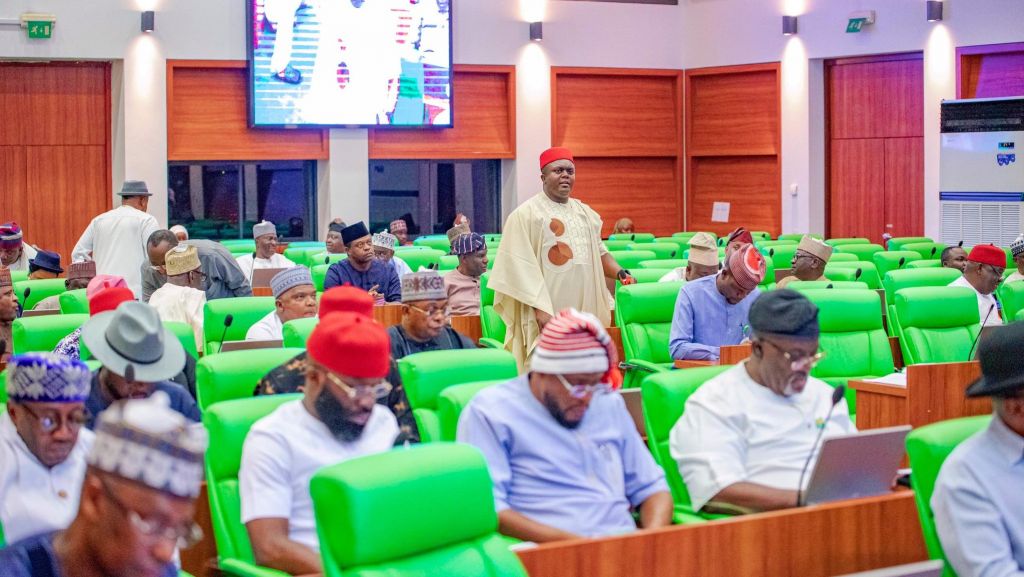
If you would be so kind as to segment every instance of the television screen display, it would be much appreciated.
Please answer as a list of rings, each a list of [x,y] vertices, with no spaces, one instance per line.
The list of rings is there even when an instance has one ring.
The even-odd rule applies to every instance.
[[[451,0],[246,0],[249,23],[250,123],[256,127],[307,126],[366,126],[447,127],[452,125],[451,56]]]

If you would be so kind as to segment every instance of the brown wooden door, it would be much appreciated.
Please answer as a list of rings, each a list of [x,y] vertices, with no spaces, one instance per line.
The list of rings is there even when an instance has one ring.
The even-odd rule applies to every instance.
[[[865,237],[880,243],[885,232],[895,236],[917,236],[923,234],[924,187],[923,182],[923,61],[920,53],[834,60],[826,62],[827,137],[829,237]]]

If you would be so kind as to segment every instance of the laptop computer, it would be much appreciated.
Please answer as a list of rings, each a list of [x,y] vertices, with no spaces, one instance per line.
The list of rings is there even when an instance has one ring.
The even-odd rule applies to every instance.
[[[257,269],[252,272],[251,286],[252,288],[263,287],[269,287],[271,279],[280,272],[287,269],[281,268],[269,268],[267,269]]]
[[[643,413],[642,402],[641,389],[636,388],[634,389],[624,389],[619,391],[634,422],[634,424],[641,437],[646,437],[646,430]]]
[[[243,340],[241,341],[228,341],[224,342],[218,352],[227,352],[243,350],[270,349],[271,348],[282,348],[283,340]]]
[[[905,451],[904,440],[912,427],[905,426],[875,429],[851,435],[828,438],[823,443],[816,463],[810,475],[810,480],[802,496],[802,504],[811,505],[834,501],[879,495],[891,492]]]
[[[941,577],[944,565],[940,559],[921,562],[851,574],[847,574],[837,577]]]

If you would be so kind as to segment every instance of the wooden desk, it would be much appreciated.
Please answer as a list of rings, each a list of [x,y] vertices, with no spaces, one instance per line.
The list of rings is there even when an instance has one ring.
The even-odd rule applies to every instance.
[[[203,481],[195,505],[194,521],[199,525],[203,532],[203,536],[200,542],[188,549],[180,551],[182,569],[195,577],[212,577],[216,574],[210,570],[216,565],[217,553],[211,518],[211,512],[207,489],[207,484]]]
[[[621,328],[614,326],[605,328],[616,347],[620,361],[625,360],[625,355],[622,341]]]
[[[752,351],[750,343],[732,346],[726,346],[720,347],[720,359],[716,361],[692,360],[676,360],[674,364],[676,368],[691,368],[721,365],[732,365],[737,364],[750,356]]]
[[[471,339],[473,342],[478,344],[482,334],[480,315],[466,315],[464,316],[451,316],[450,323],[453,329]]]
[[[373,312],[374,320],[381,324],[386,328],[395,325],[400,324],[402,317],[402,305],[398,303],[389,303],[387,304],[374,306]]]
[[[906,368],[907,386],[892,385],[851,380],[847,385],[857,391],[857,427],[862,430],[909,424],[915,427],[953,418],[989,414],[992,409],[988,398],[969,399],[964,396],[968,385],[980,376],[979,363],[973,362],[910,365]]]
[[[252,287],[253,296],[273,296],[272,288],[268,287]]]
[[[889,495],[715,521],[704,524],[680,526],[592,540],[576,540],[539,546],[517,552],[530,577],[825,577],[921,561],[928,559],[911,491],[903,491]]]

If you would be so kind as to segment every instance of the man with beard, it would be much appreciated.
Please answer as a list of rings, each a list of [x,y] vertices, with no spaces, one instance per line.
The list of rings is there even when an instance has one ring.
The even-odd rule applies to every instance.
[[[958,270],[964,272],[966,266],[968,255],[966,251],[960,245],[947,247],[943,250],[940,256],[940,260],[942,268],[953,268]]]
[[[754,302],[749,317],[753,332],[751,358],[703,384],[686,402],[685,411],[670,433],[670,449],[688,489],[694,511],[723,512],[752,512],[797,507],[801,471],[821,429],[825,438],[857,432],[850,420],[846,401],[842,400],[831,412],[833,389],[823,381],[810,377],[809,372],[820,359],[818,308],[804,296],[793,290],[784,289],[767,293]]]
[[[256,564],[294,574],[322,573],[319,544],[309,487],[311,477],[320,468],[358,457],[390,450],[399,431],[394,415],[376,401],[388,395],[392,386],[385,380],[389,367],[389,340],[384,328],[365,316],[348,312],[334,312],[321,319],[307,341],[308,358],[303,397],[284,404],[253,425],[244,443],[239,474],[241,517],[247,528]]]
[[[445,274],[444,281],[452,314],[458,316],[480,314],[481,298],[480,278],[488,269],[487,247],[484,238],[476,233],[466,233],[458,236],[451,243],[451,253],[458,256],[459,264],[457,268]]]
[[[674,506],[661,468],[656,464],[641,439],[620,395],[614,393],[621,381],[617,373],[617,351],[597,317],[566,308],[545,325],[530,361],[530,372],[508,382],[480,391],[464,410],[459,420],[457,440],[477,446],[484,454],[492,478],[500,533],[525,541],[542,542],[627,532],[637,529],[630,510],[637,509],[643,529],[670,525]]]

